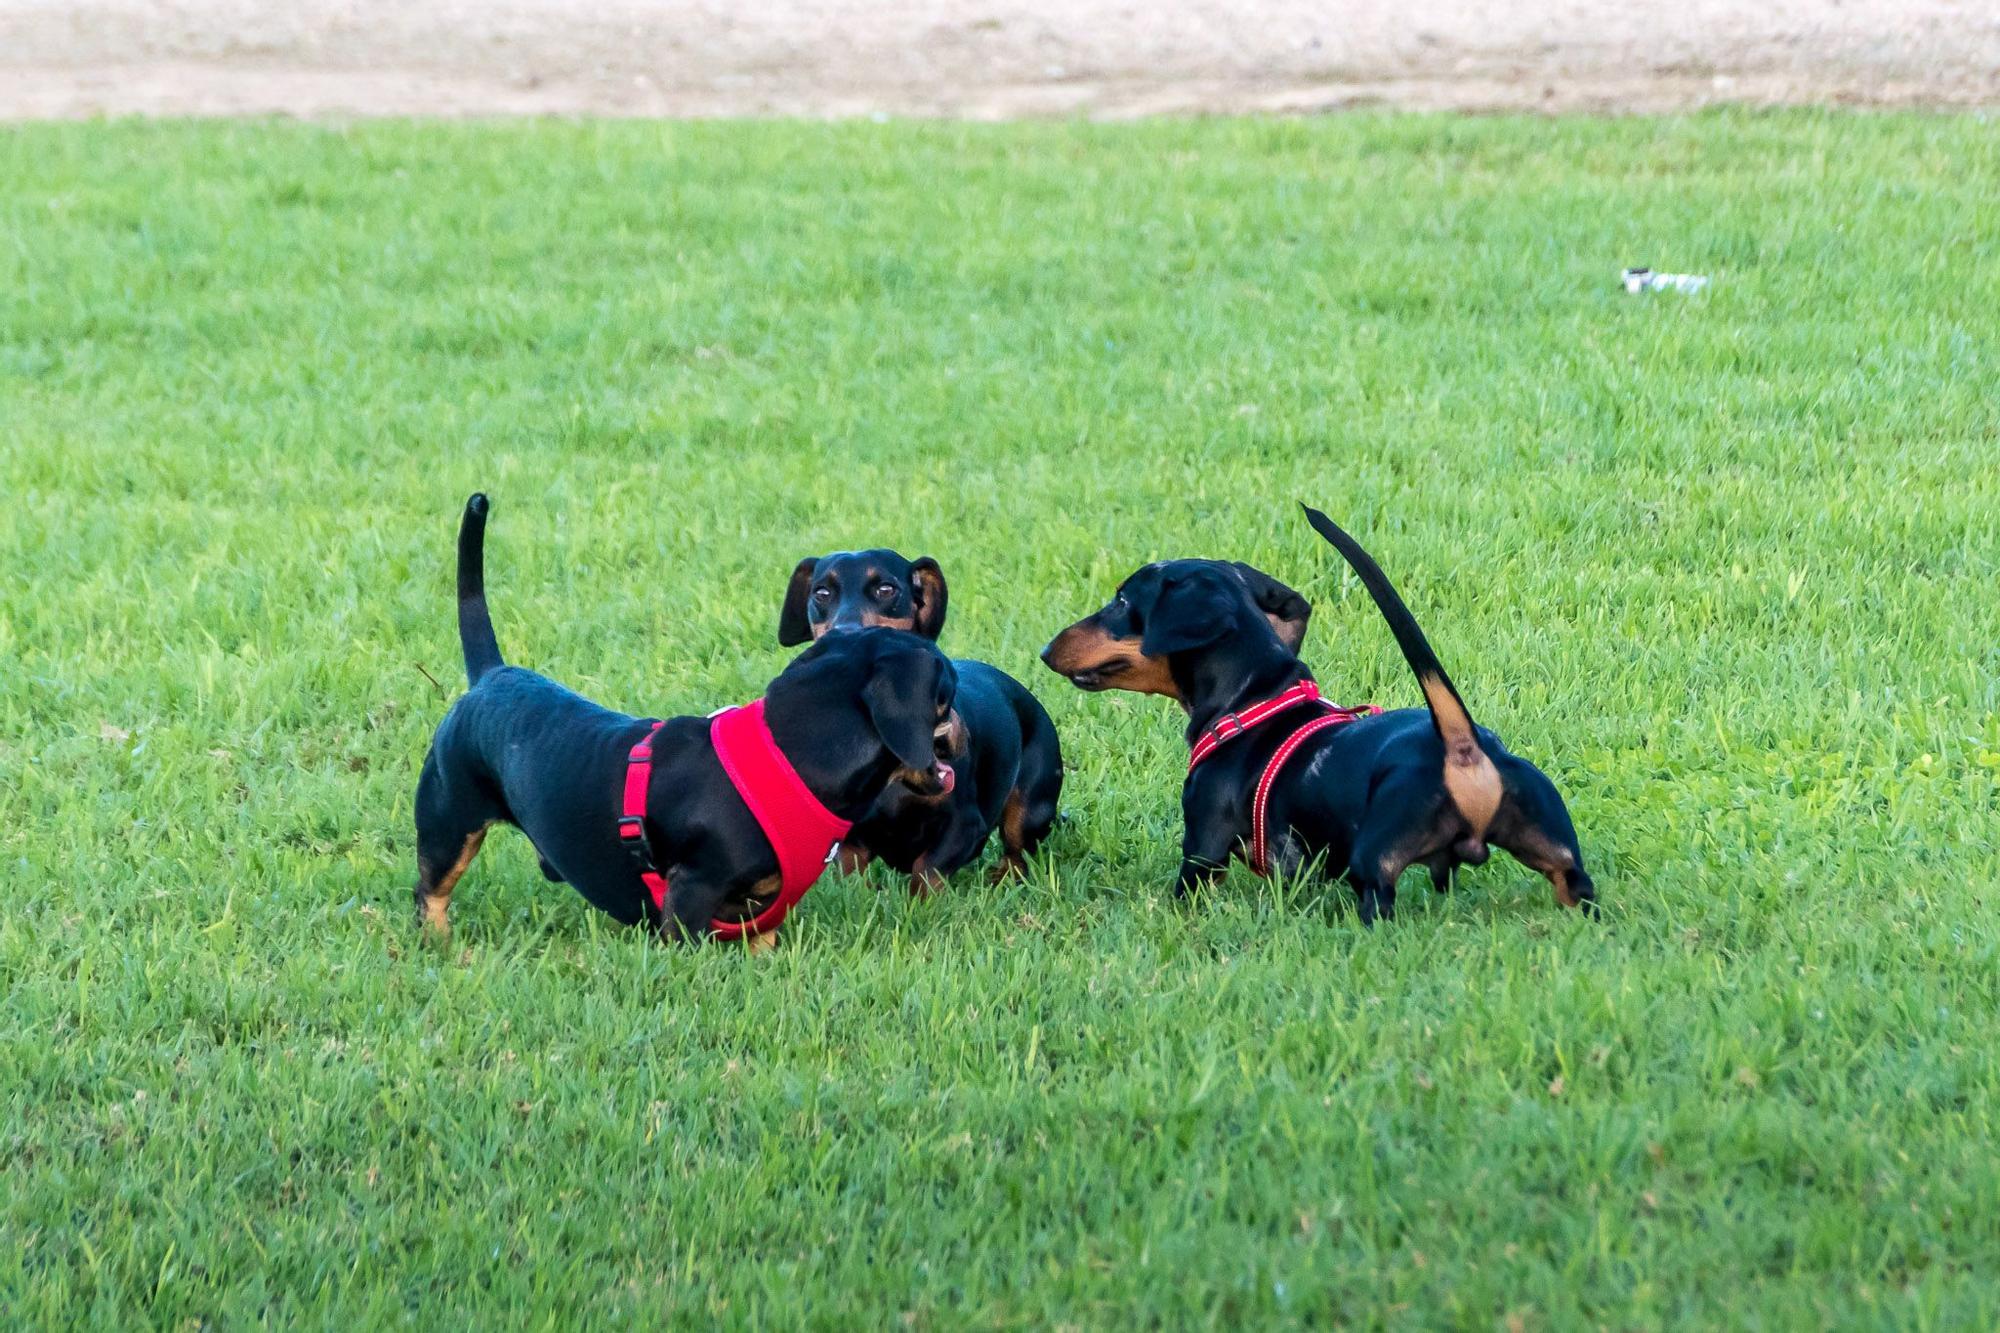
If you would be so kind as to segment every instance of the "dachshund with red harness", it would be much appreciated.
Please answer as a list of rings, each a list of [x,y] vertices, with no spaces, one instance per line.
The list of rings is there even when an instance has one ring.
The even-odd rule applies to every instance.
[[[1474,721],[1408,610],[1371,556],[1324,515],[1307,507],[1308,520],[1355,570],[1387,621],[1425,695],[1428,709],[1340,709],[1324,699],[1266,602],[1283,603],[1281,592],[1254,598],[1243,567],[1201,559],[1147,565],[1125,580],[1111,604],[1060,633],[1043,652],[1045,664],[1080,688],[1164,694],[1188,712],[1189,769],[1183,786],[1184,838],[1176,895],[1214,881],[1233,854],[1244,857],[1258,874],[1293,874],[1316,859],[1345,875],[1357,894],[1362,923],[1393,917],[1397,882],[1406,868],[1422,863],[1441,892],[1458,866],[1483,864],[1495,844],[1547,878],[1560,904],[1594,912],[1596,896],[1567,811],[1551,780]]]
[[[415,800],[418,874],[414,897],[422,922],[444,934],[452,895],[492,824],[512,823],[532,841],[547,878],[572,884],[588,901],[624,924],[648,923],[669,938],[768,939],[837,851],[840,841],[892,786],[934,796],[952,788],[953,770],[939,757],[957,687],[954,667],[927,639],[893,629],[868,629],[819,642],[793,660],[756,701],[706,717],[643,719],[603,708],[536,673],[503,663],[487,607],[483,582],[483,535],[489,507],[485,495],[473,495],[465,508],[458,546],[458,620],[470,688],[440,723],[422,769]]]

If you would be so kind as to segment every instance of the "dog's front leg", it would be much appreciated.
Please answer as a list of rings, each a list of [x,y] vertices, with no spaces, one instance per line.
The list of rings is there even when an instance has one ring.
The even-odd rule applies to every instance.
[[[1217,807],[1214,798],[1200,791],[1195,780],[1184,785],[1183,796],[1184,833],[1182,860],[1174,887],[1175,898],[1183,898],[1195,890],[1206,887],[1221,876],[1237,839],[1235,830],[1225,811]]]

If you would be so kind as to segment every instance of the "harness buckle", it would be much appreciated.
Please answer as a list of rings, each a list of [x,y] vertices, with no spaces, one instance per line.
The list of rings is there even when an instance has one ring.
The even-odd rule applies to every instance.
[[[621,842],[633,859],[642,873],[657,873],[657,868],[644,832],[642,816],[625,815],[619,818],[617,825]]]
[[[1218,742],[1225,741],[1242,733],[1245,728],[1239,715],[1233,712],[1222,715],[1210,731]]]

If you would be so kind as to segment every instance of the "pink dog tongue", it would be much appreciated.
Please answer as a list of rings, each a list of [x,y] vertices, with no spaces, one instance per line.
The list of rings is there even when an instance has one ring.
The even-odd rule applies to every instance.
[[[937,766],[939,775],[942,785],[942,793],[948,795],[955,789],[955,773],[953,767],[949,764],[940,762]]]

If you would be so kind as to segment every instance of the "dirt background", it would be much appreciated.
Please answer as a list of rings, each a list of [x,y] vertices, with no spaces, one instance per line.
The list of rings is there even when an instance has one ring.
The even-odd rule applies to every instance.
[[[402,0],[0,0],[0,118],[120,115],[602,114],[623,116],[1122,115],[1193,111],[1310,110],[1362,105],[1468,109],[1661,110],[1723,102],[1965,106],[2000,104],[2000,0],[1161,0]]]

